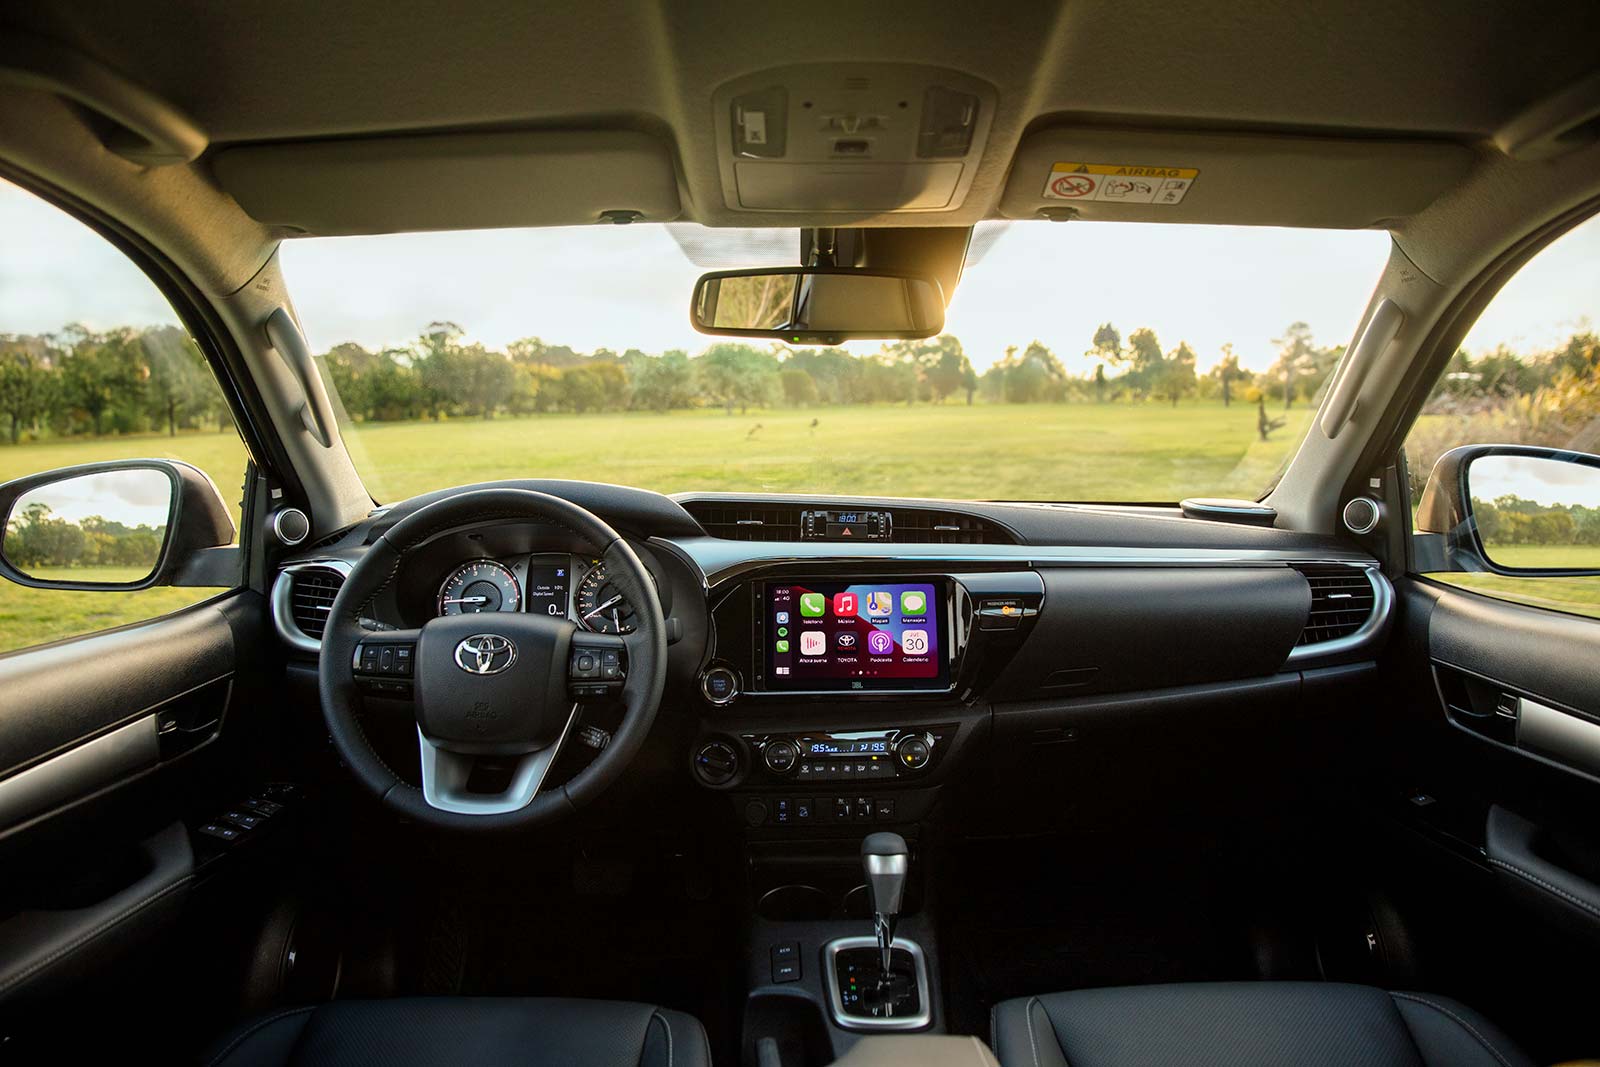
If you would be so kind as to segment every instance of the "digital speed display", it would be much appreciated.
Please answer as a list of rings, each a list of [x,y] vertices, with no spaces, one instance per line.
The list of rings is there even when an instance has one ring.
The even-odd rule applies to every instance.
[[[763,685],[767,690],[818,692],[869,690],[942,690],[950,687],[948,582],[942,580],[892,581],[864,580],[853,582],[775,582],[762,587]],[[817,753],[852,755],[886,751],[882,749],[841,748]]]

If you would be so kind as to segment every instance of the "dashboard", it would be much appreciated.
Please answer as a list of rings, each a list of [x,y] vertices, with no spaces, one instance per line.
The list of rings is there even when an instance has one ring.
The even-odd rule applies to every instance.
[[[656,583],[667,628],[667,685],[657,729],[676,732],[671,759],[700,786],[727,793],[747,826],[773,831],[815,817],[824,822],[919,818],[941,783],[992,735],[1022,760],[1072,742],[1079,714],[1131,721],[1145,708],[1204,706],[1223,692],[1230,706],[1298,700],[1314,683],[1339,687],[1369,668],[1388,625],[1393,592],[1371,554],[1338,539],[1184,518],[1177,510],[787,498],[671,497],[617,486],[531,480],[504,484],[556,493],[597,513],[627,538]],[[370,612],[377,626],[418,627],[440,616],[504,612],[556,615],[598,634],[628,634],[638,626],[633,609],[589,547],[551,525],[502,521],[445,532],[412,550]],[[313,629],[353,562],[394,523],[454,489],[383,510],[305,554],[283,560],[272,592],[274,620],[305,671],[317,648]]]

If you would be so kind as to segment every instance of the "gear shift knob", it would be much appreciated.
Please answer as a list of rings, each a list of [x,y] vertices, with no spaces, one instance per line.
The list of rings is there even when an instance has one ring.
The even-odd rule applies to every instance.
[[[909,863],[909,848],[901,835],[887,832],[868,834],[862,845],[861,852],[864,869],[874,908],[874,926],[881,957],[882,973],[888,975],[891,969],[891,949],[894,937],[894,927],[902,906]]]

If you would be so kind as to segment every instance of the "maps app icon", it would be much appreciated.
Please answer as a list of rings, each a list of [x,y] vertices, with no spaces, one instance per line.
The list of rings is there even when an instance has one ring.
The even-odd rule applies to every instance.
[[[875,591],[868,594],[866,602],[867,613],[872,616],[887,616],[892,612],[893,600],[891,595],[886,591]]]

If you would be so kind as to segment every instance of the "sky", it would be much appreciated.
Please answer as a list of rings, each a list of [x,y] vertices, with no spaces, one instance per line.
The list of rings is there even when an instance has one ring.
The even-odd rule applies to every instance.
[[[1387,258],[1390,239],[1382,232],[1078,222],[984,224],[992,242],[965,274],[951,302],[946,323],[980,370],[1002,357],[1006,347],[1041,340],[1076,374],[1094,366],[1083,356],[1099,323],[1110,321],[1126,336],[1141,325],[1155,330],[1165,350],[1187,340],[1202,371],[1217,362],[1222,344],[1232,343],[1245,366],[1262,370],[1276,357],[1272,340],[1294,321],[1307,322],[1318,344],[1347,344]],[[431,320],[449,320],[492,349],[529,335],[589,352],[595,348],[699,351],[710,341],[688,325],[688,301],[701,268],[691,263],[667,227],[636,225],[301,239],[286,242],[281,257],[287,282],[314,351],[350,340],[372,349],[407,343]],[[74,321],[96,328],[176,322],[155,287],[98,236],[31,195],[0,183],[0,333],[48,333]],[[1469,350],[1483,351],[1503,343],[1523,351],[1553,346],[1600,316],[1600,220],[1590,220],[1548,249],[1502,292],[1466,339]],[[715,266],[793,262],[794,232],[709,231],[690,226],[686,235],[725,251]],[[845,346],[860,353],[877,350],[875,341]]]
[[[1509,456],[1483,456],[1473,462],[1468,472],[1472,496],[1476,499],[1493,501],[1501,496],[1510,494],[1545,505],[1600,507],[1600,468],[1540,458]]]
[[[154,469],[134,469],[86,475],[48,484],[29,491],[14,506],[13,515],[35,502],[45,503],[55,516],[71,522],[80,522],[87,517],[99,516],[131,526],[146,525],[156,528],[165,527],[171,505],[172,483],[166,475]]]

